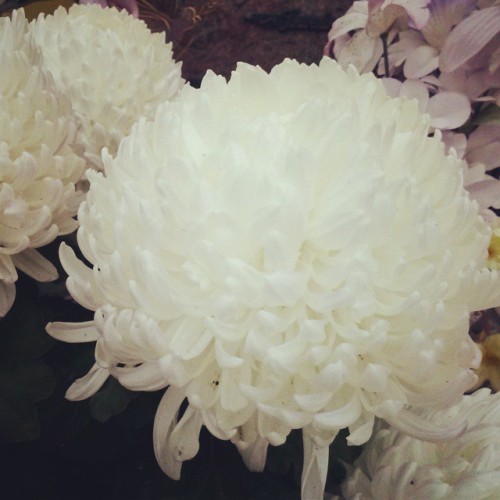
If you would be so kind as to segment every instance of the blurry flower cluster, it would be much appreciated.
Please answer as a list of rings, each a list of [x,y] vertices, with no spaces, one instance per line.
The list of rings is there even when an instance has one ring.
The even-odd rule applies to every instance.
[[[465,182],[469,191],[483,209],[483,214],[491,220],[495,218],[489,208],[500,209],[500,185],[489,173],[500,165],[500,5],[499,1],[414,0],[410,1],[384,0],[355,1],[345,15],[335,21],[329,34],[325,54],[335,57],[342,66],[352,64],[361,72],[375,72],[382,80],[390,95],[416,99],[421,111],[430,115],[431,127],[442,131],[442,138],[448,148],[453,147],[459,156],[467,161],[468,167],[464,172]]]
[[[83,196],[85,167],[102,168],[100,152],[104,146],[114,155],[121,140],[130,130],[133,123],[142,116],[152,116],[157,105],[175,95],[184,83],[180,74],[180,65],[172,59],[172,50],[160,34],[152,34],[142,21],[115,9],[75,5],[67,11],[61,7],[53,15],[43,16],[28,24],[21,9],[10,17],[0,18],[0,63],[3,71],[0,80],[0,316],[4,316],[13,304],[18,268],[41,282],[57,279],[57,269],[35,249],[50,243],[59,235],[64,235],[76,230],[77,222],[73,219]]]
[[[31,32],[22,11],[14,12],[12,18],[0,18],[0,66],[2,70],[0,81],[0,317],[5,315],[11,307],[15,297],[15,283],[18,277],[16,267],[38,280],[49,281],[57,277],[56,267],[35,250],[54,240],[57,235],[72,232],[77,226],[74,216],[78,207],[75,185],[84,171],[84,160],[77,154],[75,139],[77,123],[67,96],[58,89],[50,75],[43,70],[41,52],[33,41]]]
[[[424,499],[463,499],[470,498],[476,500],[497,499],[500,491],[500,394],[491,394],[489,389],[481,389],[470,395],[464,396],[460,402],[451,408],[435,412],[429,412],[429,417],[444,424],[452,422],[458,418],[467,418],[468,428],[464,434],[450,441],[435,443],[419,441],[380,422],[374,436],[357,461],[348,478],[343,485],[343,494],[345,499],[382,500],[387,498],[402,500],[413,498]]]

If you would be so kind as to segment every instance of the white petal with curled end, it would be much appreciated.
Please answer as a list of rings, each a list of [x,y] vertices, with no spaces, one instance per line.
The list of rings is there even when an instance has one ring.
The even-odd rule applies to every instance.
[[[102,368],[95,363],[88,373],[83,377],[75,381],[66,392],[66,398],[73,401],[78,401],[86,399],[97,392],[102,386],[109,376],[109,370]]]
[[[46,325],[46,330],[49,335],[58,340],[70,343],[81,343],[95,341],[98,339],[98,332],[93,321],[86,322],[77,323],[57,322],[51,322]]]
[[[167,475],[173,479],[179,479],[180,477],[182,462],[176,461],[170,450],[169,441],[171,435],[177,423],[177,419],[180,406],[185,398],[185,393],[183,389],[170,386],[165,392],[159,405],[155,417],[153,431],[153,441],[155,456],[161,468]]]
[[[124,386],[130,390],[139,391],[153,391],[161,389],[165,387],[167,383],[157,363],[144,363],[138,366],[131,366],[114,368],[112,373],[120,382]]]

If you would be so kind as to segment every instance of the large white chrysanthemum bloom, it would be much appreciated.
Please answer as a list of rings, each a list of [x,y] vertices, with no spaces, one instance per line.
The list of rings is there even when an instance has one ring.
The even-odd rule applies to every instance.
[[[73,107],[82,124],[78,138],[85,146],[85,155],[90,165],[102,170],[101,148],[106,147],[113,154],[117,151],[120,140],[128,134],[133,123],[142,116],[152,117],[158,104],[175,96],[185,82],[181,77],[181,65],[173,60],[172,45],[165,43],[164,34],[152,34],[143,21],[115,8],[102,8],[97,5],[73,5],[68,11],[62,7],[58,8],[53,15],[41,15],[33,24],[35,39],[44,57],[44,66],[53,76],[58,87],[69,96]]]
[[[83,171],[84,162],[72,149],[76,126],[69,101],[56,90],[51,79],[41,68],[41,58],[33,43],[23,11],[14,11],[11,18],[0,18],[0,318],[8,312],[15,298],[16,267],[40,281],[54,280],[57,276],[56,268],[35,250],[55,239],[58,234],[66,234],[76,229],[77,223],[72,217],[76,214],[79,200],[75,193],[74,183],[78,181]]]
[[[78,242],[92,269],[79,261],[68,246],[61,247],[60,258],[69,275],[67,287],[77,301],[95,312],[95,321],[82,324],[50,324],[47,330],[57,338],[72,342],[97,340],[96,363],[88,375],[69,388],[69,399],[86,398],[99,388],[110,373],[133,391],[168,388],[157,412],[154,434],[156,455],[165,472],[178,478],[182,462],[196,454],[201,425],[220,438],[234,441],[253,470],[264,467],[267,445],[282,445],[291,429],[304,429],[303,497],[320,499],[325,478],[329,444],[340,429],[349,427],[351,443],[364,443],[370,437],[375,416],[383,417],[418,436],[437,440],[463,430],[459,425],[447,432],[430,426],[407,408],[453,404],[475,380],[471,368],[478,364],[478,350],[468,336],[468,313],[500,303],[497,274],[485,269],[490,230],[463,186],[461,161],[445,154],[439,135],[428,138],[428,118],[419,113],[416,102],[390,98],[373,75],[358,75],[353,68],[345,73],[333,60],[324,59],[319,66],[304,66],[288,59],[268,73],[241,63],[229,81],[208,72],[199,90],[185,87],[177,100],[160,107],[153,121],[141,120],[122,143],[115,159],[105,158],[105,175],[92,172],[87,202],[80,208]],[[189,405],[178,422],[179,407],[186,397]]]
[[[441,499],[454,500],[458,499],[493,500],[500,498],[500,394],[491,394],[489,389],[480,389],[448,410],[427,413],[428,418],[442,425],[464,418],[469,422],[466,433],[450,441],[438,443],[423,442],[410,437],[395,429],[382,424],[364,450],[342,487],[345,499],[370,500],[405,500],[410,499],[434,500]]]

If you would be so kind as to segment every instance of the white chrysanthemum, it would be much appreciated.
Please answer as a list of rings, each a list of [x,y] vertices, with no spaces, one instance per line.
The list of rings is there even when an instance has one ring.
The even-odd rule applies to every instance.
[[[382,424],[369,443],[356,463],[355,467],[343,485],[343,493],[346,500],[354,499],[363,500],[402,500],[413,499],[432,500],[443,499],[454,500],[458,499],[493,500],[500,498],[500,394],[491,394],[489,389],[482,389],[469,396],[464,396],[461,402],[448,410],[428,413],[426,417],[442,425],[464,418],[469,422],[466,433],[450,441],[438,443],[430,443],[417,440]]]
[[[181,64],[174,61],[171,44],[165,44],[164,34],[152,34],[143,21],[115,8],[102,8],[98,5],[73,5],[68,11],[62,7],[58,8],[53,15],[40,16],[33,25],[35,38],[42,51],[45,68],[51,72],[58,87],[69,96],[73,107],[83,124],[78,137],[85,146],[85,155],[90,164],[102,170],[101,148],[106,147],[113,154],[117,151],[120,140],[129,133],[132,124],[142,116],[152,117],[158,104],[175,96],[185,82],[181,77]]]
[[[16,267],[41,281],[56,279],[57,275],[56,268],[34,249],[53,241],[58,234],[66,234],[76,229],[77,223],[72,217],[76,214],[78,203],[74,185],[83,172],[84,161],[74,154],[72,147],[76,126],[69,101],[56,90],[50,77],[42,71],[40,55],[34,47],[23,10],[13,12],[12,18],[0,18],[0,238],[0,316],[4,316],[10,308],[14,299],[17,276]]]
[[[215,436],[235,442],[252,470],[264,467],[267,444],[281,445],[293,428],[305,429],[304,497],[320,496],[326,470],[329,444],[340,428],[349,427],[351,443],[363,443],[370,437],[375,414],[419,435],[439,440],[442,430],[430,427],[407,409],[407,404],[419,407],[453,404],[473,382],[478,350],[468,336],[468,312],[499,303],[498,275],[485,269],[490,231],[463,186],[461,161],[446,155],[440,137],[428,138],[428,118],[420,115],[415,102],[389,98],[373,74],[360,76],[352,69],[344,73],[332,59],[310,67],[287,60],[268,73],[241,63],[228,82],[209,72],[198,91],[186,86],[177,100],[160,107],[153,122],[141,120],[121,145],[116,159],[106,158],[105,176],[93,172],[88,200],[79,211],[78,243],[93,270],[76,259],[70,247],[61,247],[61,260],[69,275],[67,286],[74,298],[95,313],[95,321],[81,325],[57,324],[47,327],[52,336],[69,341],[97,340],[95,367],[69,389],[69,399],[85,398],[97,390],[110,373],[132,390],[154,390],[169,386],[157,414],[154,434],[157,458],[167,474],[178,478],[182,461],[197,453],[199,428],[204,424]],[[178,408],[186,397],[189,405],[178,423]]]

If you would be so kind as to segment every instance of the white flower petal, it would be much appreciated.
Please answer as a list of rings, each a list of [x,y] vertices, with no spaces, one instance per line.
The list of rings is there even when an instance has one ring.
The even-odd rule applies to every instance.
[[[35,249],[29,248],[20,253],[13,256],[12,259],[16,267],[38,281],[44,282],[48,281],[52,281],[58,278],[58,273],[56,268],[49,260],[44,257],[37,251]]]
[[[121,384],[130,390],[139,391],[155,391],[164,388],[167,384],[167,383],[156,363],[144,363],[138,366],[114,368],[112,374],[118,379]]]
[[[304,460],[304,464],[302,472],[301,485],[301,498],[311,500],[322,500],[324,496],[324,491],[328,468],[329,454],[329,450],[328,446],[318,447],[307,433],[303,431]]]
[[[48,323],[46,327],[47,333],[58,340],[64,341],[70,343],[78,343],[94,341],[98,340],[98,332],[93,321],[86,322],[76,323],[54,322]]]
[[[358,420],[362,411],[360,400],[355,395],[345,405],[338,409],[327,412],[320,412],[314,416],[313,421],[315,425],[322,429],[341,429],[349,426]]]
[[[464,433],[467,427],[467,420],[460,420],[457,422],[446,422],[438,426],[432,422],[409,410],[403,409],[398,412],[397,416],[383,415],[384,420],[385,420],[394,427],[408,435],[416,439],[432,442],[439,442],[453,439]]]
[[[14,301],[16,293],[15,285],[13,283],[9,283],[0,280],[0,318],[5,316],[10,309]]]
[[[153,430],[153,440],[155,456],[162,470],[170,477],[174,479],[179,479],[182,465],[182,462],[176,461],[170,450],[169,441],[171,435],[177,423],[177,419],[180,406],[185,397],[184,390],[177,388],[171,386],[165,392],[156,412]]]
[[[197,453],[199,449],[199,435],[203,422],[201,413],[188,405],[181,419],[177,424],[171,434],[168,440],[169,454],[174,457],[176,461],[181,462],[193,458]]]
[[[109,376],[109,371],[96,364],[94,364],[90,371],[83,377],[75,381],[66,392],[66,398],[73,401],[77,401],[86,399],[98,391],[102,386]]]
[[[265,466],[269,441],[264,438],[260,437],[252,443],[245,449],[240,449],[240,453],[242,457],[247,468],[252,472],[263,472]]]

